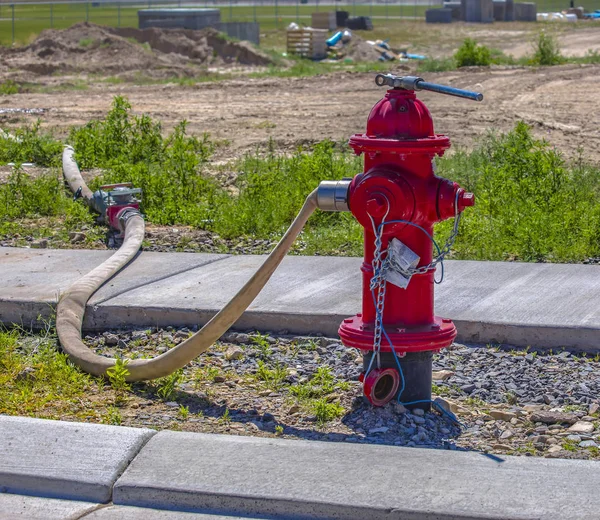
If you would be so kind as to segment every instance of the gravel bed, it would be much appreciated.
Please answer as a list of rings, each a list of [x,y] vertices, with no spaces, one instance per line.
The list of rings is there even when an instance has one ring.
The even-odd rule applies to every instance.
[[[234,239],[226,239],[212,232],[186,226],[165,227],[146,224],[146,231],[142,251],[165,252],[249,254],[269,254],[277,243],[277,240],[257,239],[250,237],[241,237]],[[77,232],[65,233],[62,222],[52,222],[48,219],[42,219],[42,223],[38,220],[22,221],[24,232],[9,234],[0,234],[0,247],[28,247],[40,249],[50,248],[67,249],[113,249],[121,245],[115,240],[114,233],[110,232],[105,233],[105,228],[96,227],[84,228]],[[40,237],[40,229],[45,230]]]
[[[434,396],[441,405],[455,414],[457,421],[437,412],[409,411],[395,402],[377,409],[365,403],[358,377],[362,369],[362,359],[358,351],[344,347],[338,339],[249,333],[227,333],[211,350],[184,369],[172,395],[160,400],[156,392],[166,381],[135,384],[131,395],[120,406],[123,425],[179,430],[394,445],[457,450],[475,450],[487,453],[586,459],[600,459],[599,393],[600,389],[600,357],[591,358],[566,352],[520,351],[455,344],[434,357]],[[156,331],[110,332],[85,338],[87,344],[103,355],[130,357],[154,356],[181,342],[194,331],[168,328]],[[329,387],[320,386],[318,381],[325,372],[330,379]],[[319,415],[319,406],[333,413],[327,420]]]

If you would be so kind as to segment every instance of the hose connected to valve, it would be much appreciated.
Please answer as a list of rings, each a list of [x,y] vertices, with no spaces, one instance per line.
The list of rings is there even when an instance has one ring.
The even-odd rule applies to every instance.
[[[155,379],[168,375],[181,368],[204,352],[234,324],[261,291],[288,252],[309,218],[317,207],[317,189],[307,197],[299,213],[277,245],[252,277],[224,307],[195,334],[172,349],[152,359],[140,359],[130,360],[127,365],[128,372],[127,381],[135,381]],[[140,247],[144,236],[144,222],[140,212],[129,211],[123,219],[124,243],[114,255],[71,285],[61,298],[57,307],[57,333],[63,349],[72,361],[85,371],[94,375],[100,376],[116,364],[116,359],[100,356],[91,351],[81,340],[82,325],[87,301],[106,281],[116,274],[135,257]],[[73,150],[69,146],[63,154],[63,172],[73,192],[81,189],[81,194],[88,204],[92,204],[93,194],[85,184],[73,157]]]

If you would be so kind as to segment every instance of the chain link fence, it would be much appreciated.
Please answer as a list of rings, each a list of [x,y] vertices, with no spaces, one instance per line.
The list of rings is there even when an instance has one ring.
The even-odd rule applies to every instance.
[[[262,30],[284,29],[291,21],[310,26],[312,12],[342,10],[350,12],[350,16],[369,16],[376,21],[408,19],[423,19],[425,10],[434,7],[441,7],[441,0],[398,0],[394,1],[370,0],[343,0],[339,1],[299,0],[257,0],[253,1],[235,0],[199,0],[195,2],[176,0],[164,0],[126,1],[118,2],[83,2],[79,1],[65,2],[12,2],[0,1],[0,44],[7,45],[28,43],[44,29],[63,29],[79,22],[85,22],[118,27],[138,27],[138,10],[152,8],[220,8],[222,22],[258,22]]]

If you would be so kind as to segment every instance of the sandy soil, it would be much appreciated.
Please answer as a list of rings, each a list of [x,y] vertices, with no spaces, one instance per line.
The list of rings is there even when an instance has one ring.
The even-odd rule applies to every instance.
[[[583,57],[589,52],[600,52],[600,28],[595,24],[592,26],[560,34],[558,38],[561,53],[566,56],[573,57]],[[524,56],[532,53],[532,43],[529,41],[518,41],[519,37],[524,35],[515,34],[513,40],[512,38],[505,40],[508,44],[500,44],[499,47],[508,54],[512,54],[516,58]]]
[[[273,138],[283,148],[326,139],[343,140],[364,129],[370,108],[385,92],[374,85],[373,74],[346,73],[312,78],[279,78],[234,80],[217,83],[204,83],[191,87],[172,85],[137,86],[129,84],[93,86],[88,90],[52,93],[20,94],[0,98],[0,126],[7,128],[40,118],[45,126],[55,128],[63,135],[71,125],[79,125],[106,113],[114,95],[127,95],[136,113],[146,113],[162,121],[167,129],[182,119],[187,119],[193,132],[210,132],[214,138],[229,140],[231,144],[222,151],[224,160],[237,156]],[[469,147],[489,130],[508,131],[520,119],[532,125],[536,134],[543,137],[572,158],[581,146],[587,159],[600,162],[600,111],[593,109],[591,103],[600,96],[600,65],[569,65],[557,67],[534,69],[464,70],[426,75],[428,80],[481,91],[486,98],[480,103],[428,93],[419,94],[432,112],[437,132],[449,135],[455,147]],[[35,108],[44,110],[42,114],[3,112],[7,108]]]

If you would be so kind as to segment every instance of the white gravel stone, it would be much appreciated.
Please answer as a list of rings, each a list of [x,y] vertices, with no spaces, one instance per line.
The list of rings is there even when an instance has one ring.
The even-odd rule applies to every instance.
[[[500,420],[504,421],[509,422],[513,419],[516,419],[516,414],[511,412],[500,410],[490,410],[489,415],[495,419],[496,420]]]
[[[432,373],[432,377],[433,381],[445,381],[450,378],[455,374],[453,371],[447,370],[441,370],[435,371],[435,369]]]
[[[244,355],[244,352],[242,348],[236,346],[232,346],[227,349],[227,350],[225,354],[225,359],[230,360],[237,360],[241,359]]]
[[[578,433],[590,433],[594,431],[594,425],[591,423],[583,421],[579,421],[574,424],[568,429],[569,432]]]

